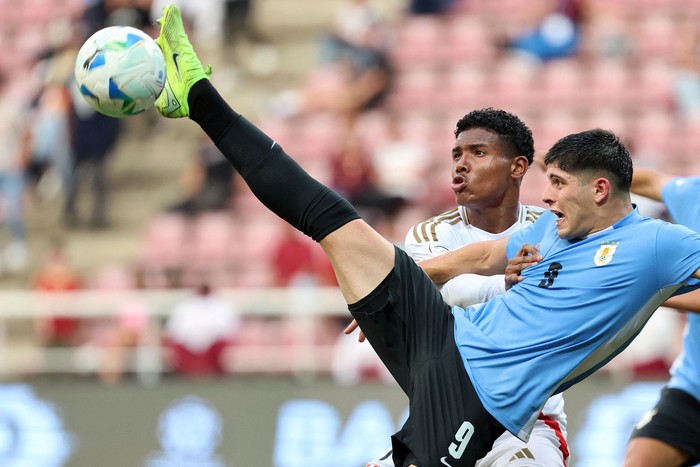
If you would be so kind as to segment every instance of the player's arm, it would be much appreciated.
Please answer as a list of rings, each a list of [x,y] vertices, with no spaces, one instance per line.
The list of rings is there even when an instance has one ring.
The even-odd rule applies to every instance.
[[[662,201],[662,189],[665,184],[674,177],[670,175],[650,169],[644,168],[635,168],[634,170],[632,182],[630,189],[631,192],[657,201]]]
[[[497,240],[472,243],[435,257],[423,260],[418,263],[434,282],[441,284],[461,274],[470,273],[484,275],[502,274],[507,265],[506,247],[509,237],[505,237]]]
[[[700,289],[684,294],[672,297],[665,302],[663,306],[689,312],[700,313]]]
[[[502,275],[490,276],[485,276],[474,274],[460,274],[441,285],[440,291],[446,303],[452,306],[456,305],[463,308],[486,301],[492,297],[505,291],[505,284]],[[465,244],[464,239],[460,238],[449,228],[444,224],[439,224],[435,230],[433,238],[417,235],[420,230],[420,224],[408,230],[404,243],[405,251],[417,262],[443,254]]]

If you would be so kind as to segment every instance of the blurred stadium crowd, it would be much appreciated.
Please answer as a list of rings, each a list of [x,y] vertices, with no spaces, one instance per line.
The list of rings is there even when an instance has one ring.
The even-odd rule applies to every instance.
[[[533,131],[540,156],[561,136],[592,127],[610,128],[628,141],[637,163],[682,175],[700,173],[695,156],[700,150],[700,1],[688,0],[412,0],[392,9],[369,0],[337,0],[326,24],[314,32],[313,65],[301,71],[298,81],[280,79],[250,117],[312,173],[349,198],[376,228],[400,245],[409,226],[452,207],[454,200],[448,184],[451,146],[455,122],[472,108],[497,107],[518,114]],[[114,316],[97,320],[71,316],[39,316],[22,335],[39,345],[110,349],[98,366],[104,382],[118,381],[126,358],[119,349],[162,342],[169,344],[169,369],[188,374],[222,373],[233,367],[219,364],[221,352],[308,340],[348,355],[358,350],[335,344],[346,319],[333,317],[311,321],[288,317],[237,316],[235,303],[215,301],[218,290],[332,286],[336,285],[330,266],[316,245],[271,215],[247,190],[213,145],[198,142],[193,169],[185,171],[181,198],[140,221],[138,251],[125,252],[124,261],[75,267],[63,246],[83,223],[76,209],[79,185],[89,185],[93,202],[87,225],[97,236],[114,228],[108,216],[109,156],[127,138],[155,139],[159,128],[153,115],[138,117],[141,128],[95,114],[73,95],[71,79],[75,52],[90,33],[109,24],[131,24],[157,35],[153,25],[163,2],[144,0],[0,0],[0,107],[3,116],[0,126],[0,282],[25,292],[78,294],[82,291],[173,291],[177,309],[156,317],[157,331],[153,331],[148,306],[132,303]],[[194,40],[215,51],[232,44],[234,31],[244,32],[257,47],[248,71],[269,80],[274,78],[278,61],[274,31],[258,30],[251,0],[182,1]],[[60,198],[62,214],[44,260],[33,256],[26,218],[36,199],[47,195]],[[523,187],[522,202],[539,205],[543,174],[533,166]],[[676,354],[659,344],[659,353],[648,358],[661,373]],[[238,359],[240,372],[260,370]],[[284,350],[263,362],[263,366],[286,355]],[[665,215],[651,205],[647,215]],[[357,368],[377,376],[377,367]],[[300,16],[310,7],[298,0]],[[180,292],[186,289],[198,290],[191,298]],[[347,381],[349,365],[338,373]],[[324,370],[332,371],[332,358]]]

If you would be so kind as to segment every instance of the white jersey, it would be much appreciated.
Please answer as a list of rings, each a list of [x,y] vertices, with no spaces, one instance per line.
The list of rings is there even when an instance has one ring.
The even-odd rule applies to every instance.
[[[528,465],[565,465],[569,454],[566,439],[567,433],[566,428],[567,420],[564,411],[564,401],[562,395],[558,394],[548,399],[528,443],[523,442],[508,432],[504,434],[496,440],[491,451],[477,463],[478,467],[515,465],[519,462],[524,462]],[[494,240],[507,236],[536,221],[545,210],[541,207],[519,204],[517,221],[505,231],[496,234],[484,231],[470,224],[465,210],[462,206],[429,219],[414,226],[407,234],[405,241],[405,250],[414,260],[418,261],[432,257],[474,242]],[[442,294],[448,304],[464,307],[483,302],[505,291],[504,275],[488,276],[481,276],[473,274],[464,274],[449,281],[441,287]]]
[[[500,239],[513,233],[526,225],[533,224],[545,209],[535,206],[519,205],[517,221],[505,231],[496,234],[484,231],[470,224],[464,207],[460,207],[431,218],[414,226],[406,235],[405,244],[405,250],[416,261],[424,260],[475,242]],[[447,303],[465,308],[476,303],[483,303],[492,297],[505,291],[504,275],[484,276],[472,274],[464,274],[449,281],[441,287],[442,294]]]

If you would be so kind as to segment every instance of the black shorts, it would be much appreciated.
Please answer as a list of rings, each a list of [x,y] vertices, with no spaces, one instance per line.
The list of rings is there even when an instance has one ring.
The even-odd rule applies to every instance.
[[[349,306],[350,311],[376,352],[409,398],[409,417],[403,428],[392,437],[395,466],[400,467],[413,463],[421,466],[471,466],[489,451],[493,443],[505,430],[484,408],[468,377],[454,339],[454,320],[450,309],[430,279],[403,250],[396,248],[394,269],[372,293],[358,302]]]
[[[691,458],[690,462],[684,465],[691,466],[700,462],[700,401],[684,391],[673,388],[663,388],[661,397],[654,409],[644,416],[649,417],[648,422],[633,431],[631,438],[645,437],[658,440],[685,451],[690,454]]]

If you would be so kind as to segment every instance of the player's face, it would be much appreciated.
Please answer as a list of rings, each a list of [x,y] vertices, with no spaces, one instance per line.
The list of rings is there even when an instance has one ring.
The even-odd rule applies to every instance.
[[[515,155],[511,146],[502,142],[497,134],[489,130],[478,128],[472,128],[462,132],[457,136],[452,153],[452,187],[458,204],[464,206],[479,204],[485,206],[491,205],[496,206],[500,205],[506,191],[514,186],[511,174],[513,162]]]
[[[595,230],[593,216],[596,211],[594,194],[595,190],[591,183],[587,183],[571,174],[560,169],[555,165],[549,165],[546,171],[548,182],[542,196],[543,201],[558,218],[557,224],[558,234],[560,238],[570,239],[583,238]]]

